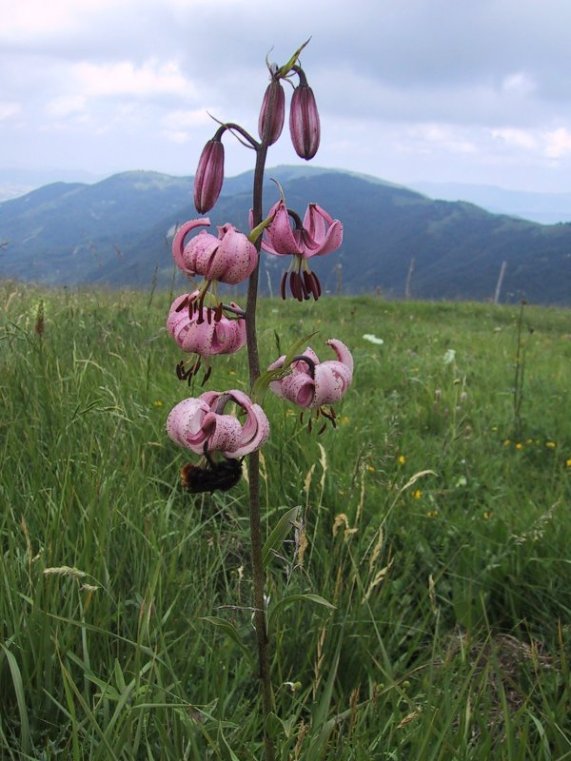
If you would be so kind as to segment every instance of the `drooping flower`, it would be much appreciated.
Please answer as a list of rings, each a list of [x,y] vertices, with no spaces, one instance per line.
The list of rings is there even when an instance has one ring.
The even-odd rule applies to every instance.
[[[200,275],[209,280],[214,280],[229,284],[237,284],[248,278],[256,266],[258,259],[258,253],[255,247],[248,239],[246,235],[236,230],[234,226],[228,223],[218,228],[218,237],[204,231],[193,237],[185,245],[185,239],[188,233],[198,226],[210,226],[210,221],[207,217],[184,222],[175,234],[172,245],[173,257],[178,267],[189,276]]]
[[[194,181],[194,203],[198,213],[203,214],[212,209],[219,197],[224,177],[224,147],[221,139],[216,136],[207,142],[201,154]]]
[[[243,310],[233,302],[227,308],[221,304],[214,308],[202,304],[200,290],[180,296],[171,305],[166,323],[168,331],[182,350],[186,352],[193,352],[204,357],[222,354],[229,354],[237,351],[246,343],[246,330]],[[235,316],[230,318],[223,313],[225,309]]]
[[[269,145],[274,144],[279,138],[283,128],[285,117],[285,94],[279,78],[273,78],[265,92],[259,116],[258,129],[261,140],[267,139]]]
[[[241,391],[235,389],[225,392],[208,391],[195,398],[189,398],[178,403],[170,412],[166,425],[168,435],[176,443],[198,454],[203,454],[219,451],[228,459],[238,459],[260,448],[269,436],[269,422],[262,408]],[[224,410],[230,402],[247,415],[242,423],[235,414],[225,414]]]
[[[269,385],[271,391],[280,397],[286,399],[303,408],[319,408],[323,405],[333,404],[341,399],[351,384],[353,372],[353,358],[347,346],[337,339],[330,339],[327,343],[334,351],[337,356],[337,360],[328,360],[321,363],[314,351],[309,346],[303,354],[295,357],[291,364],[291,372],[279,380],[271,381]],[[267,370],[277,370],[284,367],[285,354],[273,363]]]
[[[302,68],[297,68],[301,82],[295,89],[291,99],[289,124],[292,142],[297,155],[309,161],[315,156],[319,147],[320,139],[320,120],[314,94],[309,86]]]
[[[279,255],[290,255],[294,257],[289,274],[289,284],[292,295],[300,301],[313,296],[316,301],[321,294],[321,286],[317,277],[309,268],[308,261],[311,257],[324,255],[333,252],[341,246],[343,239],[343,225],[339,220],[333,219],[329,213],[315,203],[309,203],[302,222],[297,214],[288,208],[283,198],[271,207],[267,217],[273,217],[265,231],[261,247],[270,254]],[[281,280],[281,294],[284,299],[288,275],[287,270]],[[295,224],[292,228],[290,219]]]
[[[267,217],[273,217],[272,221],[265,230],[262,246],[267,252],[278,255],[299,255],[306,259],[316,255],[323,255],[334,251],[342,244],[343,236],[343,225],[339,220],[335,220],[321,207],[315,203],[310,203],[307,208],[302,222],[296,213],[289,210],[283,199],[272,206]],[[294,228],[291,227],[290,216],[294,222]]]

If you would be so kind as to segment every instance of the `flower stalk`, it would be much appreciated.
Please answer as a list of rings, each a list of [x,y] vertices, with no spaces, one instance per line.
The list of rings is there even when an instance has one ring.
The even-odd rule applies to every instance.
[[[189,278],[200,276],[205,280],[172,302],[166,328],[181,349],[197,357],[187,365],[183,360],[176,367],[177,378],[192,382],[203,362],[207,365],[203,386],[212,370],[210,359],[218,354],[232,354],[246,344],[250,388],[254,398],[237,389],[226,391],[208,391],[178,403],[167,418],[167,433],[174,442],[202,457],[200,464],[191,463],[181,468],[181,484],[192,494],[231,489],[240,480],[243,458],[247,458],[249,515],[256,641],[263,724],[264,761],[275,761],[274,743],[269,731],[270,718],[275,709],[270,670],[270,654],[265,601],[266,571],[264,564],[261,511],[259,450],[270,434],[270,424],[261,406],[256,401],[257,392],[268,387],[278,396],[335,424],[335,411],[329,406],[341,399],[352,380],[353,360],[347,347],[335,338],[327,342],[338,358],[320,362],[312,348],[294,345],[262,374],[261,370],[256,327],[260,258],[262,249],[271,255],[290,257],[289,277],[290,289],[296,299],[319,298],[322,290],[317,277],[309,268],[308,259],[334,251],[342,244],[343,226],[318,205],[310,203],[303,219],[281,199],[263,216],[263,182],[269,146],[280,138],[285,118],[285,94],[280,80],[296,75],[300,80],[290,103],[290,131],[295,150],[305,159],[313,158],[319,144],[319,119],[315,99],[297,60],[307,40],[282,67],[269,63],[270,82],[264,95],[258,122],[259,142],[238,124],[223,122],[203,150],[195,178],[194,201],[201,216],[216,204],[224,181],[224,159],[223,136],[227,130],[243,145],[256,152],[249,234],[242,233],[229,223],[219,226],[217,236],[203,230],[196,234],[196,228],[210,226],[210,219],[203,217],[183,223],[174,236],[172,250],[176,266]],[[248,278],[246,309],[219,301],[217,283],[237,284]],[[284,298],[286,273],[281,281]]]
[[[273,742],[267,731],[268,720],[275,707],[271,682],[268,635],[264,596],[265,576],[261,519],[260,490],[260,466],[259,451],[254,451],[248,458],[249,498],[249,517],[255,613],[254,618],[258,656],[259,677],[261,686],[262,704],[264,723],[264,747],[265,761],[274,761],[275,756]],[[250,386],[252,389],[260,376],[260,366],[256,327],[256,312],[258,292],[259,268],[259,256],[258,263],[249,278],[246,311],[246,340]],[[253,185],[252,210],[253,228],[262,223],[263,195],[263,181],[269,141],[267,135],[257,149]],[[274,104],[271,99],[267,106],[268,119],[271,120],[271,109]],[[262,239],[260,235],[255,244],[259,255]]]

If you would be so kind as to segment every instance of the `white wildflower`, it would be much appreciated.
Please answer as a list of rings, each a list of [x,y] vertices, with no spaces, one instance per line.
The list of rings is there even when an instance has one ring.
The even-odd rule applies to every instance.
[[[378,337],[373,334],[365,334],[361,337],[365,340],[373,344],[377,345],[381,345],[385,344],[383,339]]]
[[[455,360],[456,355],[456,351],[453,349],[448,349],[445,353],[443,359],[444,364],[448,365],[454,362]]]

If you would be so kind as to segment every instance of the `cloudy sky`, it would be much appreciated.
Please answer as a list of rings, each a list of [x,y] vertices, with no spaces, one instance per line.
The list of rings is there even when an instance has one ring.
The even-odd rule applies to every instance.
[[[258,108],[267,82],[265,56],[282,64],[306,37],[313,37],[300,60],[317,97],[322,123],[322,143],[314,164],[365,172],[394,182],[441,181],[493,184],[518,190],[571,191],[571,0],[289,0],[285,3],[256,0],[48,0],[0,0],[0,168],[41,169],[63,174],[87,172],[100,176],[131,169],[149,169],[180,175],[194,174],[199,151],[216,128],[208,113],[256,133]],[[252,153],[227,137],[227,173],[231,175],[252,168]],[[270,153],[270,165],[299,162],[286,134]]]

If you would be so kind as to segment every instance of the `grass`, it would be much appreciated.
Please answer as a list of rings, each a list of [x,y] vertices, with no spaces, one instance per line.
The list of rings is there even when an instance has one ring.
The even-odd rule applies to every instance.
[[[570,760],[571,519],[570,313],[529,307],[524,309],[525,376],[513,408],[518,309],[481,304],[389,302],[373,298],[329,297],[316,305],[263,301],[259,321],[262,359],[276,358],[275,330],[283,347],[317,329],[312,346],[326,358],[325,340],[334,335],[352,347],[356,365],[354,385],[338,412],[338,429],[309,433],[293,409],[268,395],[264,401],[273,432],[261,458],[267,536],[280,524],[268,542],[268,590],[276,710],[272,725],[279,759],[477,760],[482,759]],[[0,758],[60,760],[259,759],[261,750],[254,657],[245,483],[213,496],[191,497],[178,487],[178,470],[189,458],[168,441],[163,428],[168,409],[190,392],[173,374],[181,355],[164,330],[169,294],[49,291],[7,282],[0,289],[0,457],[2,477],[0,485]],[[245,388],[245,360],[240,356],[218,360],[207,388]],[[380,346],[362,338],[371,332],[385,341]]]

